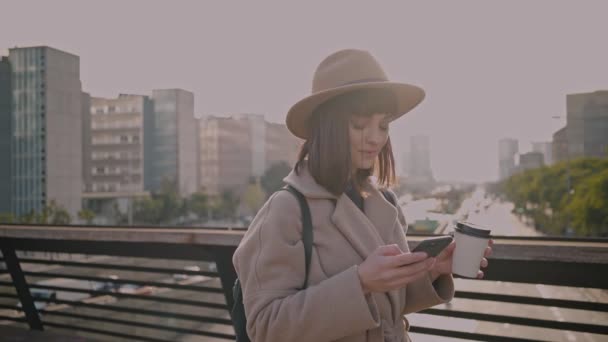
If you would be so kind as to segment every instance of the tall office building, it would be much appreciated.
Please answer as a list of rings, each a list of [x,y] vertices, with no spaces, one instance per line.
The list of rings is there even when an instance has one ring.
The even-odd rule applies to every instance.
[[[567,131],[567,127],[564,127],[559,130],[553,134],[552,149],[552,156],[554,162],[566,161],[568,158],[568,148]]]
[[[146,120],[152,120],[152,104],[147,96],[120,94],[118,98],[110,99],[94,97],[90,98],[89,114],[86,119],[90,124],[84,127],[85,145],[85,156],[84,161],[86,198],[90,199],[131,197],[143,194],[145,190],[144,183],[147,175],[144,171],[144,147],[147,137],[144,127]]]
[[[147,143],[150,148],[145,160],[147,171],[151,174],[145,188],[155,192],[160,189],[163,181],[168,181],[175,184],[180,195],[187,196],[195,192],[198,185],[198,172],[197,168],[199,155],[198,150],[198,120],[194,116],[194,94],[188,91],[180,89],[153,89],[152,98],[154,105],[153,119],[150,133],[151,139]]]
[[[553,163],[553,158],[552,143],[550,142],[533,142],[532,145],[532,151],[535,152],[542,153],[543,157],[544,165],[552,165]]]
[[[532,152],[524,153],[519,156],[519,163],[516,171],[524,171],[539,168],[545,165],[544,160],[544,156],[542,152],[536,152]]]
[[[408,159],[405,161],[408,179],[433,179],[430,161],[430,141],[428,136],[412,136],[410,139],[409,151],[406,155]]]
[[[209,117],[200,120],[200,167],[200,186],[203,191],[212,194],[218,194],[225,190],[239,191],[247,185],[250,177],[260,177],[272,164],[282,161],[292,165],[296,158],[300,142],[297,138],[290,134],[285,126],[266,122],[263,115],[247,114],[243,114],[230,117]]]
[[[76,215],[81,206],[82,180],[82,151],[81,122],[82,112],[81,99],[82,95],[79,71],[79,57],[50,47],[41,46],[9,49],[8,65],[11,71],[11,111],[8,119],[6,110],[2,111],[2,123],[10,123],[10,133],[4,126],[3,129],[9,138],[4,137],[1,147],[3,159],[10,159],[10,211],[17,216],[34,212],[40,212],[45,205],[52,201],[65,208],[72,216]],[[6,75],[7,60],[2,59],[2,74]],[[6,198],[2,198],[4,208],[8,208]],[[4,77],[3,86],[6,87],[6,81]]]
[[[573,159],[581,157],[596,157],[603,158],[608,157],[608,90],[589,93],[573,94],[567,95],[567,121],[566,132],[568,148],[567,151],[567,159]]]
[[[8,213],[12,212],[11,207],[11,200],[12,196],[11,185],[11,152],[12,130],[12,120],[11,105],[12,95],[11,76],[12,74],[8,57],[3,56],[0,60],[0,213]]]
[[[502,180],[510,177],[515,171],[516,164],[515,161],[515,157],[518,153],[519,149],[518,141],[514,139],[507,138],[501,139],[498,143],[499,167],[499,179]]]

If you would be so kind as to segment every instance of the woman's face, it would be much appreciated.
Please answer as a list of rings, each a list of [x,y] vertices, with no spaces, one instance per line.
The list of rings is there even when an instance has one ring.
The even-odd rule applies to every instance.
[[[387,120],[389,114],[374,114],[370,116],[361,116],[353,115],[349,124],[349,137],[351,149],[351,157],[353,170],[362,169],[369,169],[373,167],[375,161],[388,139],[389,135],[389,124]]]

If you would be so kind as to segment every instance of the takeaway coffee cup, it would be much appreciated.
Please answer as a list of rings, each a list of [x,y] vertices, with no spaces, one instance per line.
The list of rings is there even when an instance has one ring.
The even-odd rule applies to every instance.
[[[453,273],[465,277],[472,278],[476,278],[484,253],[489,241],[491,230],[486,229],[468,222],[458,222],[454,232],[456,247],[454,252],[452,269]]]

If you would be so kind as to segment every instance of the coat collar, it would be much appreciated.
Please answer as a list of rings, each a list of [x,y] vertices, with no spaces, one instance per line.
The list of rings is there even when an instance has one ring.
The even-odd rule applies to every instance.
[[[379,246],[392,243],[394,227],[397,222],[398,213],[396,208],[391,203],[387,201],[374,183],[366,184],[363,190],[369,194],[364,200],[364,214],[350,199],[346,194],[336,196],[317,183],[310,173],[305,163],[297,175],[294,169],[283,181],[299,191],[306,197],[312,199],[326,199],[335,201],[335,207],[331,217],[332,221],[357,252],[363,260]]]

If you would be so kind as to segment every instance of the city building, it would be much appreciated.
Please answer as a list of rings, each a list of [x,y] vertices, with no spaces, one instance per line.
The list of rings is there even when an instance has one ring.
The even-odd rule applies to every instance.
[[[201,190],[211,194],[218,194],[226,190],[237,192],[245,188],[251,177],[260,177],[274,163],[283,161],[291,165],[295,162],[299,145],[299,140],[289,133],[285,126],[266,122],[263,115],[251,114],[242,114],[229,117],[208,117],[200,120],[199,137],[200,141],[199,176]]]
[[[132,220],[132,198],[148,196],[145,185],[151,175],[144,166],[145,154],[149,152],[148,141],[152,126],[153,112],[152,101],[145,95],[120,94],[117,98],[84,97],[88,103],[88,109],[83,120],[83,167],[85,186],[83,197],[85,207],[92,210],[97,214],[96,223],[107,224],[115,223],[121,214],[127,214],[129,224]]]
[[[198,182],[198,173],[197,169],[198,161],[198,120],[194,116],[194,94],[188,91],[180,89],[159,89],[152,92],[152,98],[154,106],[152,125],[150,135],[151,139],[147,143],[150,147],[149,152],[145,158],[146,168],[150,175],[146,184],[146,189],[153,191],[159,191],[164,180],[175,184],[180,195],[187,196],[197,191]]]
[[[544,164],[547,165],[552,165],[553,163],[553,158],[552,143],[550,142],[533,142],[532,145],[532,151],[534,152],[538,152],[543,154]]]
[[[0,94],[2,123],[2,142],[0,146],[3,162],[9,161],[3,174],[1,189],[5,189],[10,186],[9,196],[3,195],[0,200],[3,210],[9,209],[16,216],[39,212],[52,201],[64,208],[75,218],[81,207],[81,197],[83,185],[82,170],[82,138],[81,134],[82,100],[79,56],[44,46],[9,49],[8,60],[4,57],[0,65],[2,77]],[[10,83],[11,103],[9,112],[6,102],[6,87]],[[7,64],[11,71],[10,80],[6,80]]]
[[[427,188],[433,185],[435,181],[432,171],[430,161],[430,140],[428,136],[412,136],[410,139],[410,144],[408,150],[404,155],[405,158],[403,167],[405,172],[405,176],[407,180],[407,184],[414,188]]]
[[[603,158],[608,156],[608,90],[589,93],[571,94],[567,95],[567,118],[566,133],[568,146],[566,159],[573,159],[583,157],[596,157]]]
[[[144,169],[144,147],[147,135],[144,126],[146,122],[152,119],[152,104],[148,96],[120,94],[118,98],[110,99],[94,97],[90,97],[90,108],[88,118],[90,125],[84,128],[85,146],[84,168],[85,172],[85,198],[116,198],[140,194],[145,191],[144,182],[147,175]]]
[[[530,152],[519,155],[519,162],[518,166],[517,171],[524,171],[539,168],[544,166],[544,157],[543,153],[539,152]]]
[[[296,160],[302,141],[292,135],[284,124],[274,123],[266,123],[266,144],[265,153],[266,161],[263,169],[267,169],[274,164],[282,162],[286,163],[292,168],[295,164]]]
[[[566,161],[568,158],[568,148],[567,131],[567,127],[564,127],[559,130],[553,134],[552,149],[553,162]]]
[[[499,179],[502,180],[510,177],[515,171],[516,165],[515,161],[515,157],[519,150],[519,145],[517,140],[509,138],[505,138],[498,141],[499,167]]]
[[[12,212],[11,205],[11,194],[12,196],[11,185],[11,152],[12,130],[12,114],[11,110],[12,94],[11,76],[12,74],[8,57],[4,56],[0,58],[0,166],[0,213],[8,213]]]

